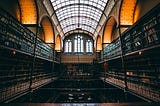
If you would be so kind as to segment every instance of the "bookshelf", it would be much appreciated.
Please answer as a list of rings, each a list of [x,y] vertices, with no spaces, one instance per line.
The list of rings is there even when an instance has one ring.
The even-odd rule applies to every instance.
[[[28,54],[33,55],[34,49],[35,34],[21,24],[9,14],[5,11],[1,9],[0,10],[0,35],[1,33],[0,43],[1,47],[7,47],[11,49],[14,49],[19,52],[24,52]],[[38,38],[37,38],[36,42],[37,44],[36,49],[36,53],[35,53],[37,58],[41,58],[46,59],[52,61],[53,61],[53,57],[54,53],[52,48],[48,45],[43,42],[43,41]]]
[[[53,61],[54,58],[53,57],[54,53],[53,55],[54,52],[52,48],[48,45],[42,42],[44,41],[41,41],[43,40],[37,39],[37,44],[36,51],[36,55],[37,57],[41,57],[47,59],[51,61]]]
[[[122,47],[124,48],[122,48],[125,55],[129,54],[127,53],[138,51],[138,50],[149,49],[155,46],[158,46],[160,43],[160,37],[158,36],[160,32],[159,25],[160,24],[159,20],[159,16],[160,16],[158,11],[157,11],[159,7],[158,5],[157,8],[154,9],[147,14],[143,17],[131,27],[126,31],[122,34]]]
[[[150,101],[154,101],[159,102],[160,100],[160,62],[159,64],[160,56],[159,58],[160,50],[160,36],[159,38],[160,30],[160,15],[159,8],[160,10],[160,5],[158,5],[154,8],[143,17],[137,22],[123,33],[122,34],[121,39],[122,37],[122,43],[123,58],[124,62],[122,65],[121,61],[122,57],[121,56],[117,58],[119,54],[115,54],[109,58],[105,60],[99,59],[101,60],[100,64],[104,64],[107,63],[108,65],[107,69],[108,68],[106,72],[101,71],[100,75],[101,79],[107,82],[123,89],[127,87],[127,91],[131,93],[133,93],[142,97]],[[102,56],[100,57],[105,57],[105,55],[109,55],[115,50],[109,49],[109,45],[116,45],[114,41],[105,48],[104,49],[101,54]],[[123,65],[125,69],[121,69]],[[104,51],[108,50],[108,52]],[[103,65],[100,66],[103,67]]]
[[[16,54],[12,51],[4,49],[0,49],[0,55],[1,53],[0,60],[1,60],[0,65],[0,81],[1,79],[0,86],[0,101],[8,99],[9,97],[13,97],[13,95],[16,95],[25,91],[28,91],[29,85],[29,73],[31,69],[30,66],[32,63],[31,64],[32,57],[26,56],[28,55],[23,55],[19,53],[16,53]]]
[[[127,83],[128,89],[133,90],[131,91],[138,92],[140,94],[153,99],[159,101],[160,95],[159,96],[160,82],[159,76],[160,74],[159,69],[160,65],[159,60],[160,60],[159,55],[159,48],[153,48],[155,49],[148,50],[143,52],[141,55],[137,54],[127,55],[129,56],[124,57],[125,65],[126,63],[127,79]]]
[[[16,96],[20,96],[24,94],[25,93],[30,92],[30,88],[33,90],[38,88],[56,79],[57,75],[56,74],[59,70],[54,71],[56,67],[59,66],[59,61],[61,61],[55,58],[59,58],[55,55],[56,51],[55,50],[38,38],[36,39],[36,35],[27,28],[20,23],[13,17],[4,10],[0,8],[0,55],[0,81],[1,79],[0,86],[0,102],[6,102],[10,100],[15,98]],[[35,42],[36,44],[35,53],[34,52]]]
[[[110,44],[107,45],[102,52],[104,52],[100,54],[103,55],[105,55],[100,57],[105,57],[102,59],[106,60],[113,59],[111,58],[119,57],[121,54],[120,42],[119,38],[117,39]]]

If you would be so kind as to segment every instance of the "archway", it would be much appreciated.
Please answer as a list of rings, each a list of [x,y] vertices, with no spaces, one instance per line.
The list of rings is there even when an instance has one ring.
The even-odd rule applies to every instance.
[[[16,18],[20,23],[21,21],[21,12],[20,7],[18,2],[15,7],[16,14]]]
[[[36,4],[34,0],[19,0],[19,2],[21,10],[21,23],[24,24],[36,24],[37,22],[37,13]]]
[[[113,35],[117,32],[115,32],[117,24],[117,23],[114,17],[110,17],[107,21],[104,29],[103,39],[103,43],[105,47],[107,43],[111,43],[114,39]]]
[[[40,30],[41,32],[41,38],[43,41],[43,38],[45,42],[49,44],[53,44],[55,39],[53,26],[50,20],[46,15],[45,17],[43,17],[40,24],[41,24],[42,29]]]
[[[99,35],[97,38],[97,39],[96,51],[98,52],[102,50],[102,39]]]
[[[61,40],[60,35],[57,35],[56,39],[55,48],[56,51],[59,52],[61,51]]]
[[[133,25],[134,21],[134,14],[137,0],[123,0],[121,5],[120,12],[120,25]]]

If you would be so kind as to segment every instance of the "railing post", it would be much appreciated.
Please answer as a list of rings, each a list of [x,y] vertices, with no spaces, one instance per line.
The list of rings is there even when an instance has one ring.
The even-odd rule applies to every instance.
[[[126,71],[124,59],[124,54],[123,50],[122,37],[121,32],[120,25],[118,26],[119,34],[120,43],[121,53],[121,59],[122,65],[122,69],[124,73],[124,77],[125,89],[124,88],[125,92],[126,92],[128,88],[127,83],[127,73],[126,75],[127,72]]]
[[[36,29],[36,30],[34,42],[34,48],[33,55],[32,68],[30,74],[30,82],[29,89],[32,93],[32,82],[33,78],[32,80],[34,68],[36,56],[36,52],[37,40],[38,36],[39,24],[38,25],[39,19],[39,15],[38,14],[39,14],[37,10],[37,16],[36,25],[35,23],[36,27],[35,25]],[[36,5],[36,9],[38,10],[38,6]],[[38,4],[37,3],[37,1],[35,0],[35,4]]]

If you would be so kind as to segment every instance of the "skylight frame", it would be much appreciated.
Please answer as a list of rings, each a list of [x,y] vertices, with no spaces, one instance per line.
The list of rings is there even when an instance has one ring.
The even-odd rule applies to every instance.
[[[89,32],[93,34],[95,34],[94,33],[102,15],[104,11],[106,5],[108,1],[109,0],[51,0],[51,2],[53,6],[55,12],[59,21],[64,34],[65,34],[76,29],[81,29]]]

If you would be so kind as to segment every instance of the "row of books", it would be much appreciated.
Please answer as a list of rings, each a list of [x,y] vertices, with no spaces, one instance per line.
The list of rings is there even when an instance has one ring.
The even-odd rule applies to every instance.
[[[121,50],[120,43],[120,39],[116,39],[115,41],[110,44],[107,45],[102,52],[104,52],[101,54],[104,54],[104,59],[110,59],[121,55]]]
[[[1,34],[0,41],[0,45],[3,46],[15,49],[19,51],[25,52],[31,55],[34,55],[34,51],[36,36],[35,34],[25,27],[4,10],[0,9],[0,36]],[[35,54],[38,56],[51,60],[53,60],[53,49],[38,38],[37,39],[37,44]]]
[[[2,48],[0,48],[0,58],[1,62],[0,67],[0,81],[1,79],[0,86],[0,102],[4,102],[22,93],[27,93],[25,92],[29,91],[30,86],[34,89],[35,89],[40,86],[41,86],[46,83],[47,83],[57,76],[56,75],[55,72],[53,74],[54,69],[53,68],[53,62],[47,61],[43,59],[37,58],[33,62],[33,56],[28,55],[18,52],[13,51],[8,49]],[[34,68],[33,66],[34,64]],[[56,65],[55,66],[56,68]]]
[[[137,22],[130,28],[123,33],[122,36],[122,49],[124,53],[125,54],[139,50],[152,47],[153,46],[160,44],[160,37],[158,36],[160,33],[160,26],[159,28],[160,21],[158,21],[160,17],[158,14],[159,14],[159,11],[157,11],[160,7],[158,7],[154,9],[148,13]]]
[[[160,31],[160,26],[159,28],[160,20],[160,15],[159,11],[156,10],[160,8],[160,7],[157,8],[148,13],[141,19],[137,22],[131,27],[123,33],[122,34],[121,39],[122,37],[122,50],[124,55],[128,54],[129,53],[137,51],[143,49],[152,47],[156,45],[160,44],[160,35],[159,37]],[[103,50],[102,53],[103,51],[102,55],[104,55],[104,57],[108,59],[118,56],[121,50],[119,41],[119,37],[117,40],[112,42],[112,43],[107,45]]]
[[[160,93],[159,89],[160,81],[160,65],[159,60],[160,60],[159,56],[160,40],[159,33],[160,35],[160,26],[159,28],[160,20],[160,13],[158,10],[160,9],[160,5],[154,9],[137,22],[130,28],[123,33],[121,37],[122,43],[123,59],[121,58],[112,59],[108,58],[108,61],[102,62],[102,67],[105,69],[101,76],[106,81],[114,85],[115,85],[119,86],[123,88],[127,87],[128,89],[127,90],[141,96],[153,101],[160,101]],[[109,50],[110,53],[114,51],[111,49],[110,51],[109,47],[111,48],[110,46],[106,46],[107,50]],[[104,64],[107,63],[107,65],[105,68]],[[114,41],[113,44],[115,44]]]

